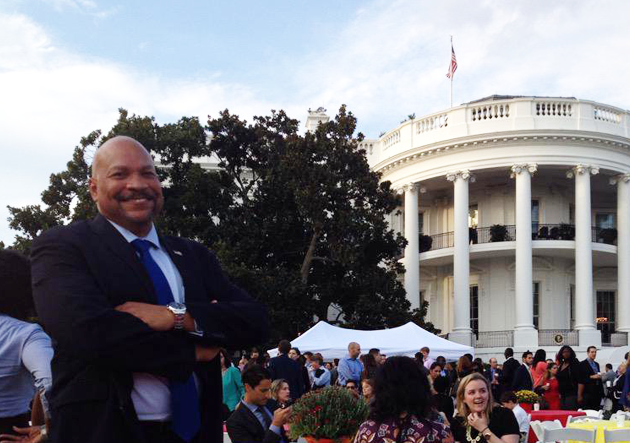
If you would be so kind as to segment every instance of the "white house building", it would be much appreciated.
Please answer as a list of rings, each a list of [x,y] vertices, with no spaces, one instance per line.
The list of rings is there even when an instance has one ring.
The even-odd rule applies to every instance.
[[[541,347],[553,350],[566,343],[583,352],[588,345],[605,346],[627,345],[630,322],[630,113],[601,103],[570,98],[493,96],[433,114],[405,121],[376,140],[363,141],[370,165],[404,195],[404,205],[391,218],[392,228],[402,232],[409,242],[403,258],[407,270],[403,279],[411,305],[417,307],[423,299],[429,302],[428,318],[452,340],[477,347],[477,354],[496,354],[509,345],[519,351]]]

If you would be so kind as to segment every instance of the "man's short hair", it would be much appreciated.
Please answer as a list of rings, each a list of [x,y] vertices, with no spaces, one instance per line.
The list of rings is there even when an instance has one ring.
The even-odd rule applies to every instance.
[[[309,359],[313,356],[313,353],[309,351],[307,351],[302,354],[302,355]]]
[[[317,361],[320,365],[323,365],[323,356],[322,358],[321,354],[315,354],[311,359],[312,363],[313,361]]]
[[[514,353],[513,349],[511,347],[507,347],[504,352],[504,356],[506,359],[510,357],[513,357]]]
[[[372,348],[369,350],[369,354],[376,355],[376,354],[380,354],[380,349],[376,348]]]
[[[522,355],[522,359],[528,358],[527,357],[528,355],[532,355],[534,354],[530,351],[529,350],[525,351]]]
[[[414,354],[414,358],[417,360],[423,360],[424,358],[424,354],[423,356],[422,352],[418,352]]]
[[[282,354],[288,354],[291,348],[291,343],[287,340],[281,340],[278,345],[278,351]]]
[[[608,363],[605,366],[607,369],[612,370],[613,368],[612,364]]]
[[[430,349],[429,348],[425,346],[426,347],[422,347],[421,350],[421,352],[424,352],[429,353],[430,351]]]
[[[592,345],[587,348],[587,353],[589,353],[591,349],[593,349],[597,350],[597,347]]]
[[[354,347],[359,346],[361,346],[356,342],[350,342],[348,345],[348,350],[349,350]]]
[[[0,297],[0,314],[4,314],[19,320],[27,320],[31,317],[35,316],[35,308],[32,294],[31,279],[31,270],[29,258],[16,251],[4,249],[0,251],[0,279],[2,286],[2,294]]]
[[[347,380],[346,385],[347,388],[348,383],[353,383],[358,389],[359,383],[357,380],[351,379],[349,380]]]
[[[263,380],[267,379],[271,380],[271,376],[268,370],[258,365],[252,365],[243,372],[241,377],[243,384],[247,384],[252,388],[256,388]]]
[[[442,369],[442,365],[441,364],[437,362],[433,362],[430,366],[430,370],[432,370],[436,368],[436,367],[440,367],[440,369]]]
[[[512,391],[506,391],[501,395],[500,402],[503,403],[510,403],[508,402],[518,403],[518,400],[516,394]]]

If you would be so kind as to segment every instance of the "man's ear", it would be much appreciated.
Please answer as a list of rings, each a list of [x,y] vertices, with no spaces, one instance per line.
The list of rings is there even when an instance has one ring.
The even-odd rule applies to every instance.
[[[252,391],[253,389],[248,383],[244,383],[245,392],[247,393]]]
[[[89,187],[89,191],[93,201],[95,202],[99,201],[97,199],[97,181],[95,177],[90,177],[88,187]]]

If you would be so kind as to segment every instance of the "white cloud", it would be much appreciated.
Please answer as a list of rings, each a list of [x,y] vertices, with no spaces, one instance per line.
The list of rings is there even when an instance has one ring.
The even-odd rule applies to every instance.
[[[205,79],[192,79],[172,80],[101,59],[81,57],[56,47],[41,27],[25,16],[0,14],[0,96],[3,104],[0,108],[2,127],[0,135],[0,239],[10,244],[13,235],[4,222],[9,215],[5,205],[20,206],[39,203],[39,194],[47,187],[49,175],[64,169],[81,137],[96,129],[109,130],[116,120],[119,106],[140,115],[152,115],[162,122],[175,121],[183,116],[198,116],[204,123],[209,112],[215,113],[225,108],[238,111],[243,116],[266,113],[273,106],[258,99],[253,91],[244,86],[223,81],[218,74]]]
[[[302,84],[302,99],[311,98],[313,106],[323,105],[332,108],[346,102],[359,117],[359,124],[374,138],[380,130],[387,130],[414,111],[419,116],[449,107],[449,81],[445,76],[450,58],[449,36],[454,34],[454,45],[459,65],[454,81],[455,105],[493,94],[574,96],[626,107],[630,100],[630,90],[625,87],[630,61],[624,54],[630,35],[626,20],[630,12],[630,3],[618,1],[583,2],[565,1],[547,2],[539,0],[525,2],[471,1],[425,2],[401,0],[393,2],[380,1],[361,9],[347,27],[338,33],[326,49],[305,58],[296,78],[296,84]]]

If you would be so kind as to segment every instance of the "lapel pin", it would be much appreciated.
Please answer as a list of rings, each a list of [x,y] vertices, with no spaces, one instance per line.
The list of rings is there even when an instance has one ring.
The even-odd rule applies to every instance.
[[[175,250],[173,250],[173,253],[180,256],[183,256],[182,252]]]

